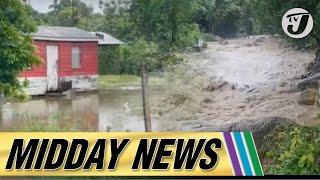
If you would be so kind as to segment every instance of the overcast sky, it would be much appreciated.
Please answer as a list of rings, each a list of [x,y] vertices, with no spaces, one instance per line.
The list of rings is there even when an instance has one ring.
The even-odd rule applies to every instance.
[[[31,6],[36,10],[40,12],[45,13],[49,11],[49,6],[54,3],[52,2],[55,0],[27,0],[29,1]],[[102,11],[99,7],[99,0],[81,0],[84,2],[88,5],[92,5],[93,8],[94,6],[94,11],[97,12],[102,12]]]

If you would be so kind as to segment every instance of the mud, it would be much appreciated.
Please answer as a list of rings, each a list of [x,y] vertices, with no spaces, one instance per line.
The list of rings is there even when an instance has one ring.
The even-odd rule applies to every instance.
[[[238,39],[228,40],[228,44],[224,45],[217,43],[208,43],[208,48],[205,52],[199,53],[194,53],[187,56],[189,65],[190,64],[194,67],[194,71],[199,72],[206,78],[211,79],[214,85],[218,82],[223,85],[206,94],[206,99],[210,99],[209,103],[203,103],[201,112],[195,115],[195,124],[203,126],[207,126],[227,124],[244,121],[247,119],[259,119],[272,116],[276,116],[290,119],[302,124],[312,124],[320,122],[316,117],[320,110],[317,106],[305,106],[297,104],[298,93],[288,93],[288,90],[298,82],[300,77],[305,73],[307,64],[314,59],[314,52],[302,52],[287,48],[281,46],[281,41],[270,37],[263,36],[257,37],[258,36],[248,39],[240,38]],[[185,128],[183,129],[194,130],[194,128]]]

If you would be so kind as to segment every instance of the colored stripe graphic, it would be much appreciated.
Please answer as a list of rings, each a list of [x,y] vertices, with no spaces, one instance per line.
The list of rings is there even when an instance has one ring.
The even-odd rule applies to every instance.
[[[244,142],[242,140],[241,133],[239,132],[234,132],[234,135],[233,133],[236,142],[241,159],[243,168],[244,168],[245,174],[245,175],[249,176],[253,176],[253,174],[252,170],[250,166],[249,160],[244,146]]]
[[[232,165],[236,176],[241,176],[243,175],[241,169],[237,155],[235,149],[231,135],[231,133],[229,132],[223,132],[224,136],[227,146],[227,150],[229,151],[229,155],[231,159]]]
[[[257,152],[252,135],[250,132],[240,133],[242,132],[225,132],[223,133],[226,145],[227,152],[228,152],[232,167],[233,167],[233,171],[236,176],[263,176],[263,172],[259,158]]]
[[[258,155],[257,156],[257,151],[255,147],[251,133],[247,132],[244,133],[244,134],[246,141],[247,145],[250,155],[256,176],[263,176],[263,172],[261,166]]]

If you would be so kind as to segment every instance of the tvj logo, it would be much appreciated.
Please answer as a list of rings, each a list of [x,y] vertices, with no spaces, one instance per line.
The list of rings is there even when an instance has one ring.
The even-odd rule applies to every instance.
[[[289,36],[293,38],[302,38],[306,36],[312,31],[313,25],[313,19],[309,12],[304,9],[300,8],[295,8],[291,9],[285,13],[282,19],[282,27],[285,33]]]

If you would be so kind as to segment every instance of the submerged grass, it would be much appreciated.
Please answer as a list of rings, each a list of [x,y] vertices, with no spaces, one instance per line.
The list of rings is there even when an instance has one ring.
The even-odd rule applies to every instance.
[[[187,120],[192,119],[193,115],[198,112],[201,108],[201,102],[205,96],[203,89],[207,86],[208,82],[205,78],[197,75],[191,67],[187,64],[181,64],[177,65],[173,68],[169,69],[165,75],[165,82],[163,85],[164,88],[163,95],[153,101],[153,112],[159,115],[164,119],[171,119],[173,123],[180,120]]]
[[[20,126],[15,128],[14,131],[19,132],[75,132],[79,131],[75,129],[70,126],[62,125],[54,125],[43,122],[36,120],[38,121],[33,121],[26,123],[22,123],[24,124]]]
[[[177,122],[183,120],[192,120],[195,114],[201,110],[201,103],[206,95],[204,90],[209,84],[208,80],[197,73],[186,63],[181,63],[173,67],[167,68],[163,75],[161,79],[151,79],[150,84],[152,88],[150,97],[151,111],[154,118],[162,121],[159,121],[165,124],[165,125],[163,130],[172,131],[177,126]],[[134,114],[142,115],[143,110],[141,104],[134,104],[132,110]]]
[[[42,120],[32,116],[24,115],[19,115],[19,120],[21,120],[21,123],[15,125],[12,130],[16,132],[73,132],[80,131],[74,127],[71,123],[70,121],[70,117],[69,117],[62,113],[56,113],[51,115],[50,115],[49,119],[51,119],[51,121],[46,120]]]

